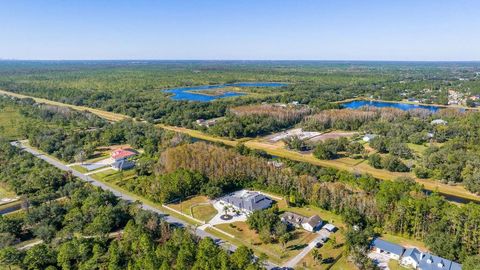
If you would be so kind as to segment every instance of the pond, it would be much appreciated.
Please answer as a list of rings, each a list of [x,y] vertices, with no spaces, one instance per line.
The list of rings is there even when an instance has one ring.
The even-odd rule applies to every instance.
[[[228,91],[219,93],[221,94],[212,95],[208,95],[200,93],[191,93],[194,91],[208,90],[215,89],[219,89],[229,87],[280,87],[288,85],[284,83],[272,82],[243,82],[241,83],[237,83],[214,85],[210,85],[190,87],[172,88],[174,89],[163,90],[166,92],[175,94],[170,99],[177,100],[184,100],[193,101],[208,102],[216,99],[229,97],[240,96],[245,95],[245,93],[232,92]]]
[[[372,101],[362,100],[358,100],[356,101],[352,101],[341,104],[346,108],[355,109],[357,109],[364,106],[379,107],[378,108],[388,107],[395,108],[407,111],[407,110],[418,109],[426,109],[435,112],[442,108],[441,107],[435,106],[414,104],[410,104],[398,102],[392,102]]]

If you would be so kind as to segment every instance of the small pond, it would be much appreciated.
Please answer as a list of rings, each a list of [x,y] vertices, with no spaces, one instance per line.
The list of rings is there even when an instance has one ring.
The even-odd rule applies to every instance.
[[[407,111],[407,110],[418,109],[426,109],[435,112],[442,108],[438,106],[423,105],[415,104],[410,104],[398,102],[392,102],[372,101],[362,100],[358,100],[356,101],[352,101],[341,104],[346,108],[355,109],[357,109],[364,106],[379,107],[378,108],[388,107],[395,108]]]
[[[175,94],[170,99],[177,100],[182,100],[195,101],[206,102],[221,98],[240,96],[245,95],[244,93],[232,92],[222,92],[221,94],[213,95],[207,95],[200,93],[191,93],[194,91],[208,90],[215,89],[219,89],[227,87],[280,87],[288,85],[284,83],[272,82],[243,82],[241,83],[236,83],[216,85],[210,85],[190,87],[172,88],[174,89],[163,90],[166,92]]]

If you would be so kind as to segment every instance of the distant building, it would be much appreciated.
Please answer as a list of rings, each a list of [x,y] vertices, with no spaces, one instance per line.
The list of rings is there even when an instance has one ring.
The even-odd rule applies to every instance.
[[[435,125],[446,125],[448,122],[442,119],[436,119],[430,122],[432,123],[430,124]]]
[[[370,142],[372,139],[376,137],[376,135],[374,134],[367,134],[361,139],[366,142]]]
[[[217,123],[218,119],[217,118],[215,119],[211,119],[207,120],[201,119],[196,120],[196,122],[199,126],[208,127],[206,128],[213,126]]]
[[[321,218],[317,215],[312,216],[308,218],[304,216],[295,213],[289,212],[285,212],[281,217],[281,221],[286,224],[292,226],[299,228],[301,227],[302,228],[308,231],[313,232],[322,226],[323,222]]]
[[[245,190],[241,190],[236,192],[235,192],[221,198],[219,199],[227,204],[247,213],[250,213],[256,210],[262,210],[270,207],[273,202],[270,198],[264,195],[257,192]]]
[[[111,157],[114,161],[111,166],[113,169],[118,170],[123,170],[130,169],[134,167],[134,162],[129,160],[128,159],[136,155],[137,153],[133,151],[125,149],[117,149],[111,153]]]

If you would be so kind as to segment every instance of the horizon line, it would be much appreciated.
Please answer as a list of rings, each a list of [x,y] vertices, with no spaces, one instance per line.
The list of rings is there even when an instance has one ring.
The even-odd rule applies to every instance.
[[[97,59],[34,59],[0,58],[0,62],[7,61],[15,61],[22,62],[20,61],[41,62],[56,62],[79,61],[167,61],[199,61],[199,62],[203,61],[218,62],[222,61],[253,62],[453,62],[451,63],[458,62],[480,62],[480,60],[390,60],[368,59],[360,59],[355,60],[349,59],[180,59],[152,59],[130,58],[132,59],[124,58],[115,58],[107,59],[109,58]]]

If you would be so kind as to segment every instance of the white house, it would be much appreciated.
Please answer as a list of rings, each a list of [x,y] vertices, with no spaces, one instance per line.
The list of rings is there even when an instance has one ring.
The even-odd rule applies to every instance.
[[[307,231],[312,232],[316,231],[316,230],[322,226],[323,222],[321,218],[317,215],[312,216],[308,218],[304,216],[295,213],[289,212],[285,212],[281,217],[281,221],[286,224],[289,225],[299,228],[301,227]]]
[[[461,265],[444,258],[439,257],[428,253],[424,253],[415,248],[410,248],[405,250],[400,262],[402,265],[421,270],[461,270]]]

